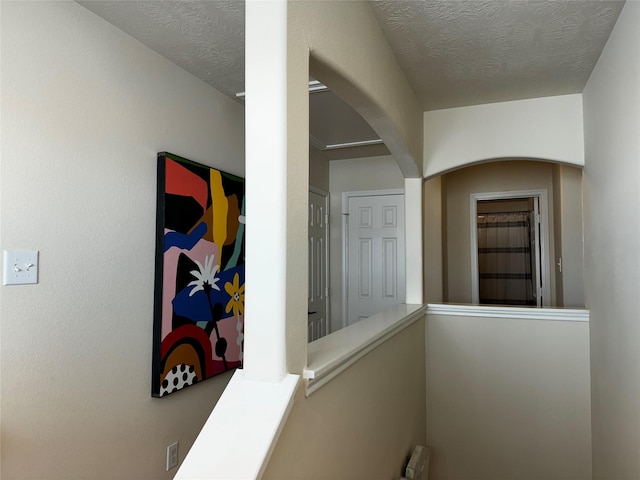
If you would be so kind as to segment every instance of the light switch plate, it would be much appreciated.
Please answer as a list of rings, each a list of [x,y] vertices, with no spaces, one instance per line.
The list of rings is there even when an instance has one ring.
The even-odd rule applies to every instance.
[[[38,283],[38,250],[4,250],[3,278],[3,285],[15,285],[34,284]]]

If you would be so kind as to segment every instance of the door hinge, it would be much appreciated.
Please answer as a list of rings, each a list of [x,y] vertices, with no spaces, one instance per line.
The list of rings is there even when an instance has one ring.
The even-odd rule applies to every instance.
[[[329,215],[327,214],[325,214],[324,218],[324,222],[325,224],[329,224]]]

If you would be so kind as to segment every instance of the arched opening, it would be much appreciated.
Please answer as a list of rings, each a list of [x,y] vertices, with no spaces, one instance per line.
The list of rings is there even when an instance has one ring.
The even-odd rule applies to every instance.
[[[405,270],[404,190],[406,177],[421,177],[416,156],[383,108],[362,89],[325,62],[311,55],[309,64],[310,75],[328,89],[315,94],[309,88],[309,138],[309,184],[310,188],[309,223],[309,340],[318,339],[318,332],[333,332],[361,318],[406,301]],[[364,296],[354,293],[360,284],[356,279],[357,269],[352,259],[366,257],[357,250],[357,242],[351,242],[345,232],[350,232],[348,218],[356,219],[354,215],[349,215],[349,206],[356,202],[355,197],[360,201],[371,201],[372,213],[397,212],[398,226],[392,240],[385,232],[384,238],[371,238],[370,272],[380,271],[378,275],[370,275],[366,287],[372,287],[370,300],[376,306],[364,305]],[[317,265],[322,256],[315,253],[320,244],[310,232],[317,230],[317,213],[323,209],[312,204],[312,199],[318,200],[317,192],[326,193],[329,232],[326,269]],[[324,290],[328,296],[327,324],[316,321],[325,304],[322,297]],[[383,196],[387,202],[394,196],[394,205],[374,206]],[[346,305],[351,305],[352,310],[362,309],[358,314],[347,313]],[[320,283],[326,270],[326,290]],[[417,238],[414,243],[419,252],[422,242]],[[327,125],[331,115],[339,115],[332,120],[335,125]],[[327,147],[333,137],[336,148]],[[352,298],[356,296],[360,299],[355,306]]]
[[[499,277],[504,277],[506,283],[523,286],[529,282],[533,284],[533,306],[584,307],[582,224],[582,169],[575,167],[533,159],[500,159],[456,169],[426,182],[425,196],[439,204],[441,209],[430,208],[426,202],[427,264],[437,259],[437,249],[433,251],[433,242],[440,242],[442,292],[427,292],[429,301],[443,301],[449,303],[477,304],[532,305],[531,301],[509,300],[502,301],[485,294],[490,300],[481,301],[478,295],[483,278],[494,289]],[[511,243],[496,245],[478,245],[478,215],[490,213],[503,213],[503,223],[491,225],[494,236],[511,237]],[[482,272],[483,256],[507,264],[520,255],[530,265],[510,270],[489,269]],[[501,198],[529,202],[531,210],[501,203],[489,204],[488,200],[497,200]],[[518,221],[508,218],[507,212],[513,209],[532,213],[522,214]],[[536,298],[535,285],[538,280],[546,290],[543,299]],[[543,195],[548,208],[542,210],[542,204],[536,205],[535,214],[533,204]],[[429,234],[429,228],[440,223],[441,231]],[[516,237],[521,234],[525,243],[516,245]],[[533,222],[536,215],[541,223],[536,227]],[[547,231],[547,236],[534,237]],[[427,279],[434,274],[427,271]],[[512,232],[508,231],[510,225],[514,226]],[[540,262],[536,273],[536,261]],[[435,284],[437,279],[432,279],[431,284]]]
[[[378,134],[362,116],[345,100],[332,91],[333,84],[328,81],[327,89],[317,93],[309,92],[309,253],[309,300],[308,319],[309,341],[313,341],[328,333],[336,331],[351,323],[347,319],[377,312],[390,304],[405,303],[404,254],[404,229],[402,229],[399,249],[390,248],[386,253],[395,252],[394,259],[402,261],[399,270],[396,262],[382,255],[382,239],[371,238],[371,271],[385,270],[380,259],[387,258],[393,269],[385,269],[394,288],[382,299],[381,275],[372,275],[367,286],[371,288],[371,298],[355,300],[361,296],[355,294],[358,283],[355,273],[349,270],[358,256],[358,244],[352,241],[350,250],[346,246],[349,240],[349,225],[354,226],[354,222],[349,223],[349,211],[358,207],[353,204],[383,199],[387,202],[395,193],[394,204],[403,212],[404,176],[398,163]],[[381,209],[372,204],[372,213]],[[347,304],[351,304],[351,316],[347,311]],[[330,143],[342,145],[334,149]]]

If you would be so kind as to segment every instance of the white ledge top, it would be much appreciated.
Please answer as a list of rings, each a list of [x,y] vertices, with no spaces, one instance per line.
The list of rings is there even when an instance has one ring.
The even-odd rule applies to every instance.
[[[306,387],[306,395],[308,396],[370,351],[414,322],[425,314],[426,305],[418,305],[402,304],[344,328],[308,344],[307,355],[307,366],[303,371]]]
[[[588,322],[590,313],[589,309],[544,307],[521,307],[474,305],[466,304],[428,304],[427,309],[427,314],[457,316],[496,318],[508,318],[532,320],[563,321],[571,321]]]
[[[237,369],[175,476],[174,480],[205,480],[257,479],[261,477],[282,427],[287,418],[300,377],[296,375],[288,375],[279,383],[246,380],[243,370]]]

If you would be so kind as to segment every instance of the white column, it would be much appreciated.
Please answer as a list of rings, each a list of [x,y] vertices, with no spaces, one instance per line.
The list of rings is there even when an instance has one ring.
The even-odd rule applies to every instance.
[[[287,1],[246,1],[245,97],[246,139],[246,247],[245,266],[246,284],[244,366],[246,378],[250,380],[277,382],[282,380],[287,372],[286,361],[286,282],[287,160]]]
[[[406,304],[423,304],[423,242],[422,191],[423,182],[422,178],[405,178],[405,213],[406,257]]]

